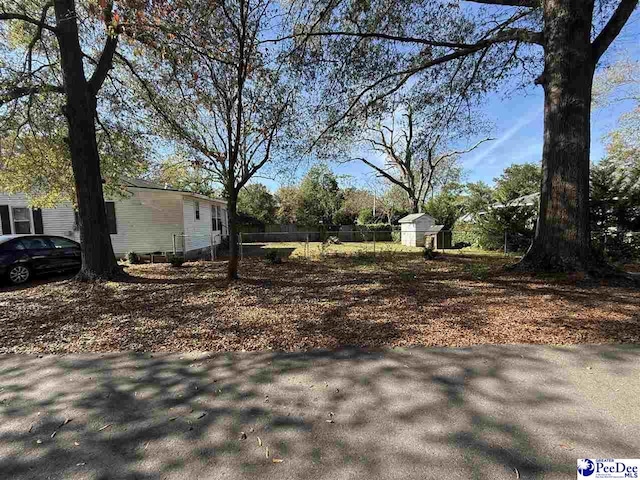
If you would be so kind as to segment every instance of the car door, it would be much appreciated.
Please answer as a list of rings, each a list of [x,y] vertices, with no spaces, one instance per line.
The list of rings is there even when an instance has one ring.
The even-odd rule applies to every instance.
[[[7,269],[11,266],[18,263],[29,263],[30,259],[28,255],[28,252],[19,239],[16,239],[0,244],[0,269]]]
[[[36,236],[27,236],[19,238],[27,250],[32,268],[36,272],[55,270],[60,260],[56,256],[55,248],[46,237]]]
[[[73,241],[63,237],[56,237],[52,236],[48,238],[54,248],[54,252],[52,256],[58,269],[72,269],[81,266],[81,252],[80,245]]]

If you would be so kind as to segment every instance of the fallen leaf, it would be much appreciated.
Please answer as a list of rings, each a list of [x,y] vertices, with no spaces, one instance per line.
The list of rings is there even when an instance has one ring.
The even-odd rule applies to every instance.
[[[273,458],[272,461],[274,463],[283,463],[283,459],[275,458]]]
[[[246,440],[247,438],[247,436],[245,432],[241,432],[240,439],[242,440]]]
[[[257,436],[257,440],[258,446],[262,447],[260,446],[262,446],[262,441],[259,436],[258,438]]]
[[[99,431],[105,430],[106,429],[110,427],[111,425],[112,427],[112,424],[109,424],[105,425],[98,430]]]
[[[51,435],[50,438],[54,438],[56,436],[57,432],[58,431],[54,431]]]
[[[266,449],[265,454],[266,458],[269,458],[269,449],[267,446]]]

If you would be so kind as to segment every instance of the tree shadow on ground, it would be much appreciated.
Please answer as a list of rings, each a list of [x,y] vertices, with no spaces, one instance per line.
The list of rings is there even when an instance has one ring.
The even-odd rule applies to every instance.
[[[5,314],[0,337],[0,352],[60,352],[134,350],[138,351],[284,350],[320,348],[438,345],[459,346],[494,343],[634,343],[640,341],[640,296],[637,290],[610,286],[597,288],[568,282],[553,282],[522,274],[492,273],[477,279],[463,264],[441,260],[428,262],[416,257],[370,264],[354,259],[327,259],[319,263],[293,259],[276,266],[257,259],[244,260],[239,282],[225,281],[226,262],[189,263],[181,269],[165,265],[145,265],[130,267],[123,281],[92,284],[60,282],[0,295],[0,307]],[[480,262],[477,256],[469,261]]]
[[[558,479],[574,476],[576,458],[601,457],[632,458],[640,446],[637,435],[620,435],[621,428],[633,429],[634,425],[621,425],[571,382],[571,372],[585,374],[584,364],[624,382],[639,375],[640,347],[551,348],[503,346],[466,349],[418,349],[383,351],[346,350],[299,353],[192,354],[176,355],[123,354],[52,356],[0,356],[0,470],[5,478],[20,479],[46,478],[143,479],[203,478],[307,478],[320,479],[371,478]]]

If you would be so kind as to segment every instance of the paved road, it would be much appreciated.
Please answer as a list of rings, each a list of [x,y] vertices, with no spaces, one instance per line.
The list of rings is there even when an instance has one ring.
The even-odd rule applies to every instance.
[[[332,479],[574,479],[577,457],[640,458],[640,346],[586,346],[569,348],[529,346],[484,346],[466,349],[418,349],[377,352],[348,351],[280,354],[263,353],[159,355],[0,356],[0,478],[23,479]]]

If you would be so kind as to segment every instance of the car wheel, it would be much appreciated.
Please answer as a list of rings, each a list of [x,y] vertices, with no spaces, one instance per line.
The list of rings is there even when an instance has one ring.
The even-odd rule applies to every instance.
[[[31,275],[31,271],[29,267],[25,265],[19,264],[10,268],[8,272],[8,279],[12,284],[16,285],[24,283],[30,279]]]

